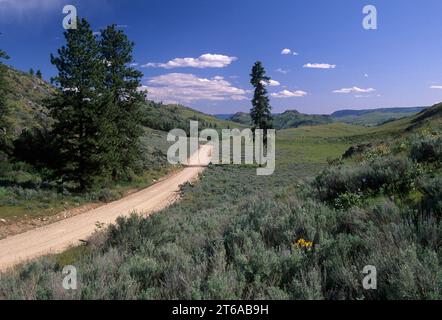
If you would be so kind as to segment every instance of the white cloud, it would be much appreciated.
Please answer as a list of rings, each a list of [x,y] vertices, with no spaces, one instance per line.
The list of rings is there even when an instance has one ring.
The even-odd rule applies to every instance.
[[[368,78],[370,76],[366,73],[365,72],[364,77]]]
[[[290,72],[290,70],[282,69],[283,68],[279,68],[275,70],[278,72],[284,74],[286,74]]]
[[[332,69],[336,68],[336,65],[332,64],[320,63],[308,63],[303,66],[305,68],[322,69]]]
[[[267,86],[274,87],[282,85],[279,83],[281,82],[272,79],[270,80],[268,81],[270,82],[264,82],[266,81],[261,82],[265,85],[269,85]]]
[[[291,49],[286,48],[282,50],[281,53],[283,55],[290,55],[292,54],[296,56],[299,55],[298,53],[291,50]]]
[[[190,103],[201,100],[219,101],[228,100],[247,100],[246,91],[242,89],[234,87],[231,83],[218,76],[211,79],[199,78],[193,74],[179,73],[171,73],[151,78],[146,85],[138,89],[148,91],[148,99],[158,101],[162,101],[166,103]]]
[[[303,97],[307,95],[307,92],[299,90],[297,91],[295,91],[284,90],[277,93],[272,93],[271,96],[275,98],[288,98],[299,97]]]
[[[348,88],[344,88],[337,90],[332,91],[335,93],[341,93],[345,94],[354,93],[370,93],[375,91],[375,89],[373,88],[369,88],[365,89],[361,88],[354,86],[356,87]]]
[[[200,68],[221,68],[225,67],[229,65],[233,62],[237,60],[237,58],[224,55],[216,54],[204,54],[197,58],[176,58],[165,63],[148,63],[142,66],[143,67],[166,68],[164,69],[181,68],[185,67]]]
[[[434,85],[429,88],[433,89],[442,89],[442,85]]]

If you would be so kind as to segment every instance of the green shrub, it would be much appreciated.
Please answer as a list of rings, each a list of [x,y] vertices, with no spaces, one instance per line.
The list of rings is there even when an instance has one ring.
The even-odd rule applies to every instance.
[[[369,162],[356,166],[347,165],[343,166],[327,168],[316,178],[314,184],[321,200],[326,201],[333,202],[342,195],[348,193],[352,194],[361,193],[384,193],[388,194],[405,192],[413,188],[413,183],[418,174],[416,169],[411,160],[405,157],[393,156],[377,158]]]
[[[415,161],[422,162],[442,162],[442,136],[438,136],[428,136],[415,138],[412,142],[411,147],[411,156]]]
[[[98,194],[98,199],[99,201],[107,203],[110,202],[117,200],[120,198],[121,198],[121,194],[116,191],[115,191],[105,188],[106,189],[102,189]]]
[[[361,195],[357,193],[347,192],[346,193],[340,194],[334,201],[334,205],[336,209],[341,210],[347,210],[353,207],[362,205],[362,199]]]
[[[418,188],[424,194],[421,205],[421,209],[428,214],[434,213],[439,219],[442,219],[442,176],[438,176],[435,178],[420,178]]]

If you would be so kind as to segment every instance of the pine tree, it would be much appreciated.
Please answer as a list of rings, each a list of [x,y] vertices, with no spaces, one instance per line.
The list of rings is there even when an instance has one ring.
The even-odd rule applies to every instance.
[[[35,73],[33,68],[30,68],[29,73],[31,76],[34,76]]]
[[[59,49],[57,58],[51,54],[51,61],[58,70],[58,76],[52,79],[53,83],[59,88],[58,93],[48,106],[52,116],[56,121],[54,128],[54,133],[59,152],[59,166],[65,180],[77,182],[79,187],[83,191],[93,185],[95,181],[106,175],[106,163],[108,159],[107,141],[109,136],[108,110],[109,98],[103,89],[106,66],[100,55],[99,47],[89,23],[84,19],[78,19],[77,29],[73,29],[65,31],[66,45]]]
[[[8,119],[9,111],[10,111],[7,104],[6,97],[8,91],[8,87],[5,78],[6,68],[3,64],[1,60],[9,58],[4,51],[0,50],[0,153],[3,152],[7,154],[10,153],[12,146],[12,132],[11,125]]]
[[[140,148],[139,139],[143,132],[140,126],[140,106],[145,100],[145,93],[141,93],[137,89],[141,86],[140,82],[143,74],[129,65],[134,62],[132,54],[134,45],[122,31],[117,29],[117,25],[112,25],[101,31],[101,36],[100,47],[102,58],[106,63],[107,68],[105,85],[107,90],[112,98],[112,107],[110,110],[112,121],[115,125],[116,132],[114,132],[111,143],[115,151],[110,162],[112,171],[112,176],[114,180],[121,178],[127,178],[134,167],[135,163],[140,157]]]
[[[42,80],[42,75],[41,70],[37,70],[36,75],[37,78],[41,80]]]
[[[272,119],[270,102],[267,93],[266,85],[270,80],[270,78],[266,76],[266,72],[260,61],[257,61],[253,67],[251,75],[251,83],[255,89],[254,96],[252,102],[253,107],[250,114],[252,119],[254,129],[260,129],[264,130],[265,137],[267,129],[272,129]]]

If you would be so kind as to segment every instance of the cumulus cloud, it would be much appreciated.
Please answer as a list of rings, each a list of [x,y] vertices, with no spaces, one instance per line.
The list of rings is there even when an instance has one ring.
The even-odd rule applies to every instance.
[[[370,93],[375,91],[375,89],[373,88],[369,88],[365,89],[361,88],[354,86],[356,87],[348,88],[344,88],[332,91],[335,93],[341,93],[345,94],[356,93],[360,94],[361,93]]]
[[[206,53],[197,58],[176,58],[165,63],[148,63],[142,66],[147,68],[149,67],[170,69],[177,68],[189,67],[196,68],[221,68],[225,67],[229,65],[233,62],[237,60],[237,58],[224,55]]]
[[[182,73],[171,73],[151,78],[146,85],[138,89],[143,90],[148,92],[148,98],[157,101],[162,101],[166,103],[190,103],[201,100],[217,101],[232,100],[247,100],[246,91],[242,89],[234,87],[231,83],[227,81],[222,77],[218,76],[210,79],[204,78],[200,78],[192,74]]]
[[[271,96],[275,98],[290,98],[299,97],[303,97],[307,95],[307,92],[299,90],[295,91],[284,90],[277,93],[272,93]]]
[[[286,48],[282,50],[281,53],[283,55],[291,55],[291,54],[295,55],[299,55],[298,53],[291,50],[291,49]]]
[[[317,63],[308,63],[303,66],[305,68],[322,69],[332,69],[336,68],[336,66],[335,64]]]

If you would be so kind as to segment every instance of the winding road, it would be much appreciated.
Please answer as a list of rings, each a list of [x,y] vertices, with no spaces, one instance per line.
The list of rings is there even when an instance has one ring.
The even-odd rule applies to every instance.
[[[72,246],[79,245],[83,241],[88,239],[97,229],[97,224],[106,226],[114,223],[119,216],[128,216],[135,212],[145,215],[149,215],[166,207],[178,199],[179,185],[195,180],[210,162],[213,148],[211,145],[202,145],[198,151],[189,158],[187,167],[162,181],[143,190],[116,201],[79,215],[36,229],[0,240],[0,271],[4,271],[26,261],[45,255],[62,252]]]

